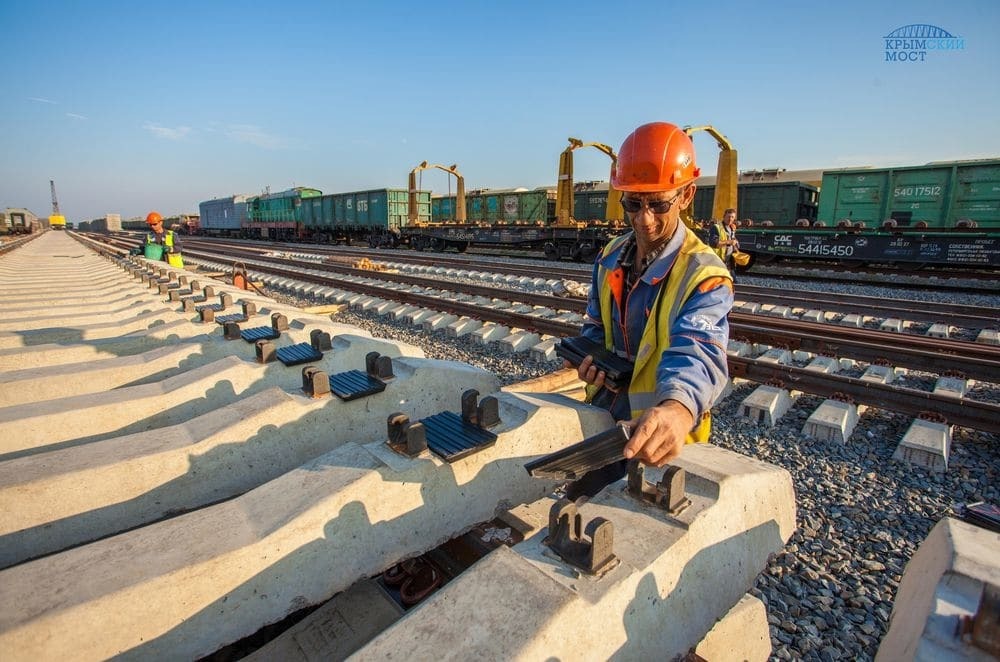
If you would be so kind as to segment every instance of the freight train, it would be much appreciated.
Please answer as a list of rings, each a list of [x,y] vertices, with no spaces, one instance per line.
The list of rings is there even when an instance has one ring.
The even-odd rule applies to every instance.
[[[915,267],[925,265],[1000,268],[1000,159],[932,163],[922,166],[828,170],[823,173],[816,218],[801,217],[768,222],[769,216],[757,216],[758,223],[747,223],[736,233],[742,250],[751,254],[752,261],[769,262],[781,259],[832,260],[849,263],[890,263]],[[745,217],[745,208],[738,213]]]
[[[29,210],[21,208],[7,208],[0,213],[0,235],[32,234],[40,231],[43,225],[43,221]]]
[[[1000,267],[1000,159],[933,163],[924,166],[827,170],[806,181],[741,176],[737,189],[737,213],[742,220],[738,235],[742,250],[758,263],[790,258],[858,262]],[[259,196],[239,195],[201,202],[200,234],[327,243],[365,243],[371,246],[407,246],[420,250],[464,250],[472,245],[540,249],[551,259],[590,260],[610,238],[624,229],[619,221],[607,221],[608,185],[604,182],[581,182],[574,185],[572,224],[556,223],[556,187],[470,191],[465,197],[465,220],[457,222],[457,196],[432,196],[430,192],[386,189],[330,194],[304,186]],[[697,192],[688,223],[712,218],[714,180],[706,179]],[[410,199],[416,207],[411,215]]]
[[[415,217],[411,222],[410,191],[403,189],[381,189],[324,195],[317,189],[299,187],[261,196],[237,195],[200,202],[200,235],[237,237],[283,241],[310,241],[320,243],[362,243],[374,247],[409,246],[418,250],[466,250],[470,245],[546,249],[551,255],[559,245],[569,256],[589,259],[613,235],[599,219],[603,214],[606,192],[601,198],[601,210],[590,223],[579,223],[570,228],[553,228],[555,213],[555,190],[550,188],[471,191],[466,197],[467,222],[459,224],[455,221],[456,197],[432,196],[430,191],[414,191]]]

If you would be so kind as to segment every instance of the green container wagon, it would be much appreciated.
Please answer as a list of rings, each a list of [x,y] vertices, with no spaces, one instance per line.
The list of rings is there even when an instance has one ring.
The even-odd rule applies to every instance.
[[[584,222],[595,221],[603,222],[606,221],[607,203],[608,192],[606,188],[605,190],[596,190],[578,191],[574,193],[574,205],[573,216],[575,220]]]
[[[819,189],[803,182],[794,181],[790,182],[740,183],[737,188],[737,214],[740,219],[751,219],[756,222],[769,221],[778,226],[793,226],[798,219],[805,219],[811,222],[817,219]],[[696,220],[712,220],[715,185],[697,187],[692,211]]]
[[[962,224],[975,223],[979,228],[994,229],[1000,227],[1000,159],[933,163],[922,166],[876,169],[850,169],[824,172],[818,219],[832,225],[844,220],[877,228],[890,218],[896,226],[906,228],[950,229]]]

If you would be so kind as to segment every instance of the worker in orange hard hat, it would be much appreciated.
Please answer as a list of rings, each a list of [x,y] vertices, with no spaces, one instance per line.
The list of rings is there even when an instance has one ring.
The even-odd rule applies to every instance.
[[[654,122],[636,128],[622,143],[612,174],[612,187],[623,192],[621,200],[631,230],[609,242],[596,260],[583,335],[632,363],[632,375],[627,388],[615,388],[605,382],[607,374],[588,356],[577,367],[579,377],[587,383],[590,403],[607,408],[616,420],[625,422],[631,433],[622,462],[591,472],[569,487],[568,496],[573,499],[582,494],[592,494],[625,474],[625,460],[633,459],[659,467],[678,456],[684,444],[709,440],[710,409],[728,382],[727,349],[729,329],[726,317],[733,304],[732,276],[717,255],[680,221],[680,212],[692,204],[699,171],[692,141],[684,130],[666,122]]]
[[[146,234],[144,249],[144,255],[150,259],[167,261],[170,266],[182,268],[184,267],[180,244],[176,239],[175,233],[171,230],[165,230],[163,226],[163,220],[159,212],[153,211],[146,216],[146,221],[150,231]]]

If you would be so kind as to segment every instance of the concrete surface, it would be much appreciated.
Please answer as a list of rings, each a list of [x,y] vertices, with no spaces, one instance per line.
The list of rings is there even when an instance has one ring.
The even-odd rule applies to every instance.
[[[381,443],[363,446],[350,442],[236,499],[0,571],[0,603],[9,606],[0,612],[0,649],[13,652],[8,659],[99,658],[121,655],[122,659],[193,658],[205,655],[307,605],[320,603],[362,578],[380,572],[399,559],[422,553],[478,522],[490,519],[499,503],[529,503],[552,489],[553,482],[530,478],[522,466],[527,460],[556,450],[611,426],[607,412],[560,397],[498,393],[501,421],[496,444],[448,465],[429,453],[412,459],[395,454]]]
[[[788,472],[708,444],[687,445],[677,463],[687,471],[687,494],[693,504],[676,516],[631,498],[624,490],[624,480],[610,485],[578,510],[585,523],[602,516],[614,525],[613,551],[620,563],[600,578],[584,575],[557,557],[545,543],[549,510],[556,500],[548,496],[512,512],[508,522],[521,521],[526,540],[511,548],[499,547],[409,613],[352,657],[356,660],[414,659],[462,660],[485,659],[563,660],[647,659],[668,660],[696,646],[710,629],[742,599],[771,554],[779,551],[795,529],[794,493]],[[661,472],[647,469],[647,480],[657,480]]]
[[[1000,535],[957,519],[946,517],[938,522],[910,560],[903,573],[887,632],[880,645],[876,658],[878,662],[964,660],[975,662],[997,659],[955,637],[955,628],[959,618],[975,615],[985,585],[1000,586]]]
[[[5,567],[241,494],[347,442],[368,443],[385,437],[385,428],[372,426],[372,421],[384,421],[404,403],[412,416],[423,417],[460,407],[462,393],[469,388],[485,394],[499,388],[494,375],[462,363],[403,357],[392,362],[395,375],[384,392],[346,403],[333,396],[312,399],[296,388],[288,392],[274,388],[246,397],[191,420],[150,433],[142,432],[0,462],[0,500],[6,507],[0,514],[0,567]]]

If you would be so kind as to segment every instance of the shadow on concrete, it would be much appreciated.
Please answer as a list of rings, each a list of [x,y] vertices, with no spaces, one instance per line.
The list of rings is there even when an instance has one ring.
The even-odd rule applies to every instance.
[[[770,520],[739,534],[727,538],[699,551],[685,566],[669,595],[665,597],[653,572],[647,572],[637,586],[635,595],[623,612],[623,624],[627,634],[627,642],[609,658],[622,661],[637,659],[636,647],[656,650],[662,659],[669,659],[686,653],[697,645],[714,625],[753,587],[756,577],[766,568],[769,555],[780,551],[784,546],[778,521]],[[657,641],[655,637],[663,632],[663,623],[669,620],[683,620],[679,638]],[[724,607],[718,612],[711,606],[713,599]],[[719,567],[719,559],[731,559],[727,567]],[[771,550],[755,557],[753,549]]]
[[[112,577],[101,572],[103,585],[83,587],[73,592],[79,595],[106,595],[192,566],[186,577],[178,572],[173,582],[210,582],[211,567],[239,567],[276,553],[283,555],[242,583],[193,612],[179,614],[177,627],[122,654],[120,659],[158,657],[191,658],[208,654],[308,606],[323,602],[361,578],[377,574],[403,558],[421,554],[491,516],[502,501],[504,506],[536,499],[553,485],[531,483],[522,465],[536,456],[508,457],[485,464],[459,486],[452,465],[439,466],[428,483],[421,480],[425,459],[418,459],[400,473],[385,467],[366,450],[352,444],[320,457],[278,480],[264,485],[245,496],[161,524],[167,529],[148,530],[142,544],[156,546],[157,539],[171,547],[180,545],[189,551],[182,555],[168,554],[166,564],[150,549],[147,561],[137,559]],[[379,494],[378,483],[419,484],[419,506],[389,519],[373,521],[369,514],[383,509],[381,503],[366,503],[350,494],[355,489],[363,493],[366,501]],[[329,514],[321,537],[283,552],[304,522],[291,523],[301,514],[314,509],[326,499],[336,499],[339,494],[346,503],[338,512]],[[92,558],[121,558],[121,549],[138,544],[129,539],[115,537],[99,542]],[[480,509],[461,509],[462,499],[488,494]],[[153,613],[178,606],[159,604],[153,594],[145,607]],[[525,482],[511,486],[512,472],[524,472]],[[231,522],[239,522],[238,531],[227,531],[224,540],[217,537]],[[215,539],[207,542],[201,537],[215,530]],[[509,490],[497,492],[497,485],[511,485]],[[386,499],[393,492],[385,488]]]

